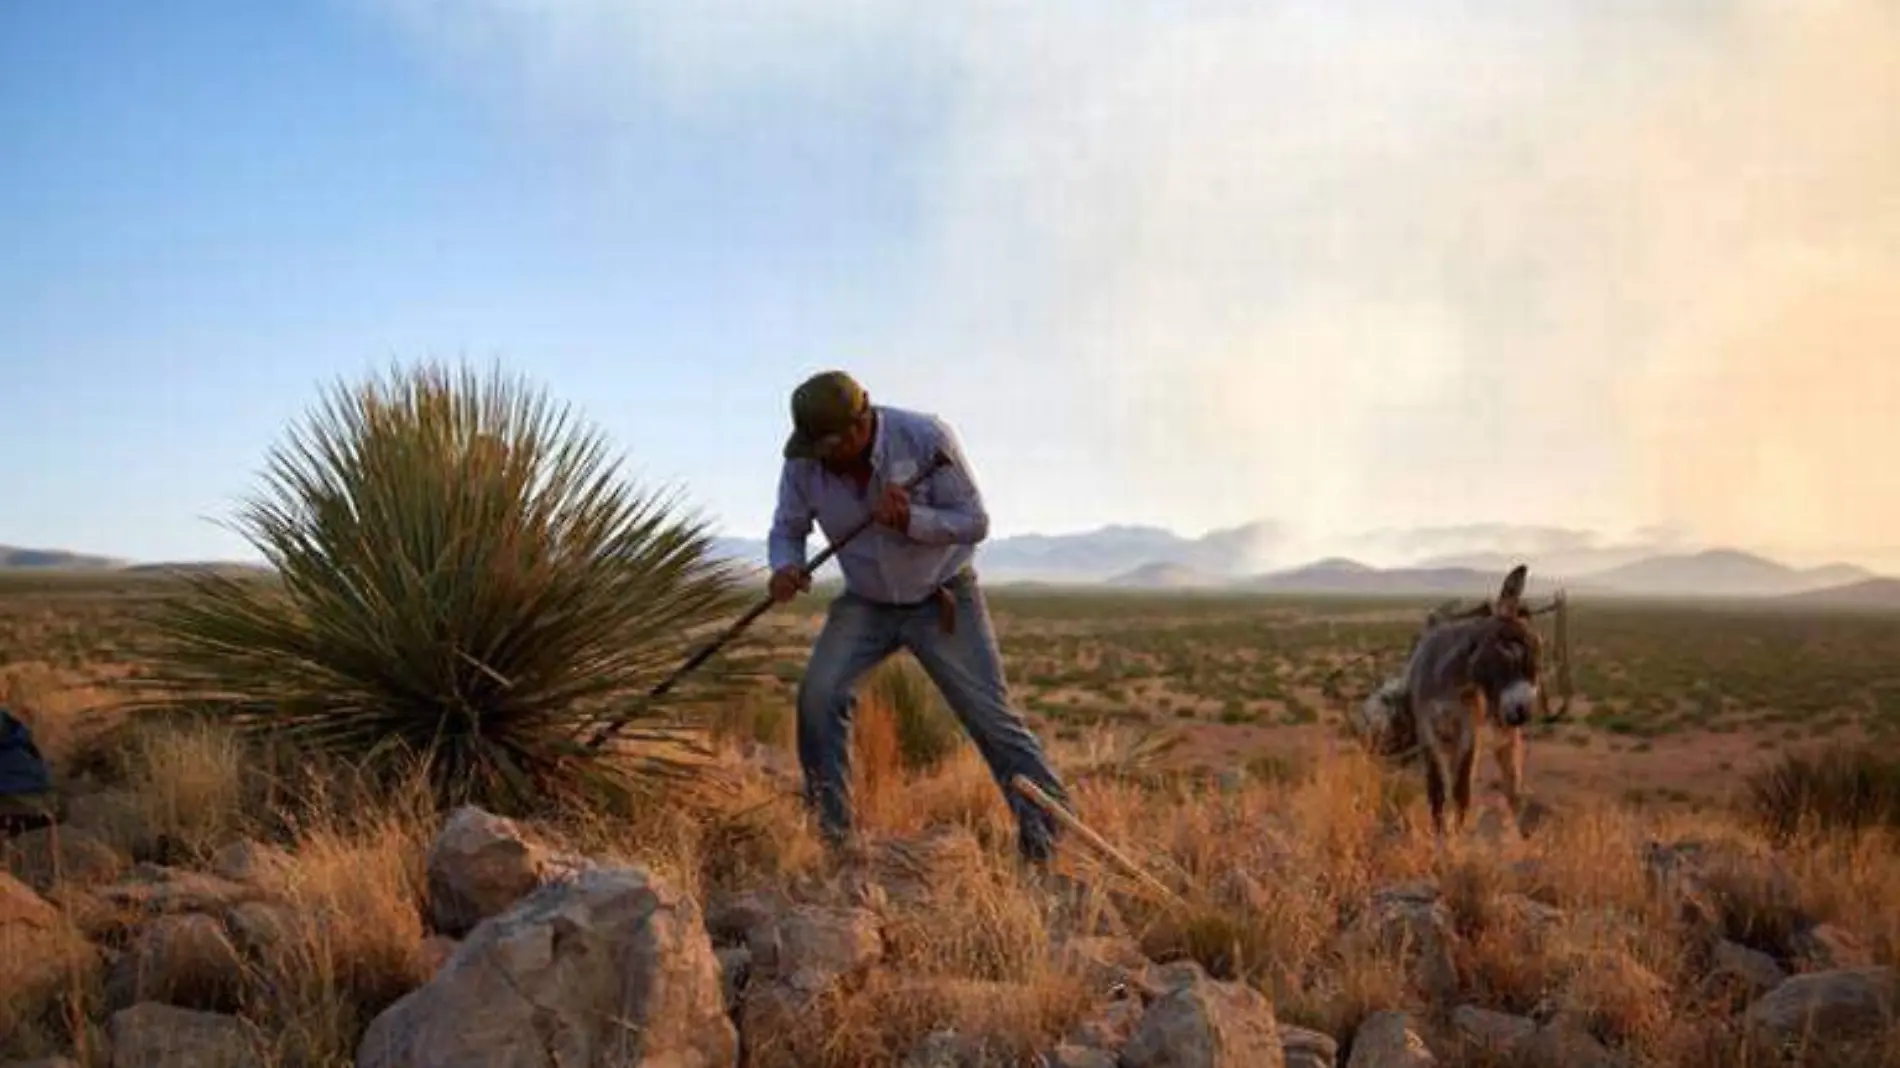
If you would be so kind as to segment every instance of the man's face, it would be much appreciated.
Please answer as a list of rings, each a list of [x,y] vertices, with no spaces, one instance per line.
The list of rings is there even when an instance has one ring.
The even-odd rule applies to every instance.
[[[851,427],[838,437],[820,457],[821,462],[829,469],[836,470],[852,466],[870,442],[872,425],[871,415],[867,412],[856,420]]]

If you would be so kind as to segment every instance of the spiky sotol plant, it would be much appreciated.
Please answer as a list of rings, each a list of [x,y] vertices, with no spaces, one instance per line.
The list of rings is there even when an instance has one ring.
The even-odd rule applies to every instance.
[[[276,570],[271,583],[203,574],[162,615],[165,648],[148,683],[162,706],[200,708],[238,727],[376,770],[396,771],[422,761],[438,798],[516,811],[579,786],[636,782],[696,769],[695,757],[653,732],[622,732],[632,743],[589,752],[576,739],[607,715],[634,713],[636,728],[660,714],[642,706],[644,691],[686,653],[704,626],[723,621],[741,606],[741,580],[733,565],[712,556],[709,531],[670,500],[622,484],[601,435],[518,378],[430,364],[334,389],[268,458],[264,492],[246,502],[235,525]],[[710,663],[699,678],[702,685],[719,681]]]

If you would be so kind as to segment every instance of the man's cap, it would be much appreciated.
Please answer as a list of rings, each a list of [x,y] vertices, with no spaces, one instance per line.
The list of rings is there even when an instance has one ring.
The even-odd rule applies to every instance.
[[[789,459],[813,459],[823,454],[831,443],[849,430],[866,409],[868,397],[861,385],[847,373],[840,371],[827,371],[808,378],[793,391],[790,403],[793,427],[784,449],[784,456]]]

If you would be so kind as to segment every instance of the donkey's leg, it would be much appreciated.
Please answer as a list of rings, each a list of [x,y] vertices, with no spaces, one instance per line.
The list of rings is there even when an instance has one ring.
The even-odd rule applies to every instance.
[[[1448,717],[1448,727],[1455,725],[1452,738],[1446,740],[1453,746],[1455,763],[1452,769],[1452,798],[1457,830],[1462,833],[1465,827],[1470,806],[1475,780],[1478,746],[1478,733],[1486,715],[1486,704],[1480,695],[1466,698],[1456,709],[1455,716]]]
[[[1445,828],[1445,808],[1447,797],[1447,767],[1441,751],[1434,745],[1428,743],[1423,754],[1426,774],[1427,797],[1434,837],[1442,840]]]
[[[1475,780],[1477,760],[1477,748],[1474,737],[1466,737],[1459,749],[1452,787],[1455,828],[1461,835],[1465,829]]]
[[[1440,736],[1443,710],[1436,701],[1409,699],[1413,720],[1414,736],[1426,774],[1427,797],[1435,839],[1442,839],[1444,830],[1444,813],[1447,791],[1448,768]]]
[[[1450,767],[1445,754],[1440,748],[1427,742],[1423,755],[1426,773],[1427,797],[1430,806],[1434,855],[1437,863],[1441,864],[1446,861],[1448,848],[1446,811],[1449,791]]]
[[[1523,786],[1525,747],[1524,731],[1522,727],[1500,729],[1501,739],[1494,750],[1500,773],[1503,791],[1512,816],[1521,816],[1523,800]]]

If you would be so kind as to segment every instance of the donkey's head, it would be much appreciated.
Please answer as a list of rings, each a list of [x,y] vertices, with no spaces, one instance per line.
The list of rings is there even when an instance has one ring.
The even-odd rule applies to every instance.
[[[1540,676],[1541,642],[1522,599],[1527,579],[1527,568],[1522,564],[1509,571],[1492,606],[1492,616],[1480,630],[1468,666],[1471,683],[1479,688],[1504,725],[1514,727],[1528,723],[1540,700]]]

